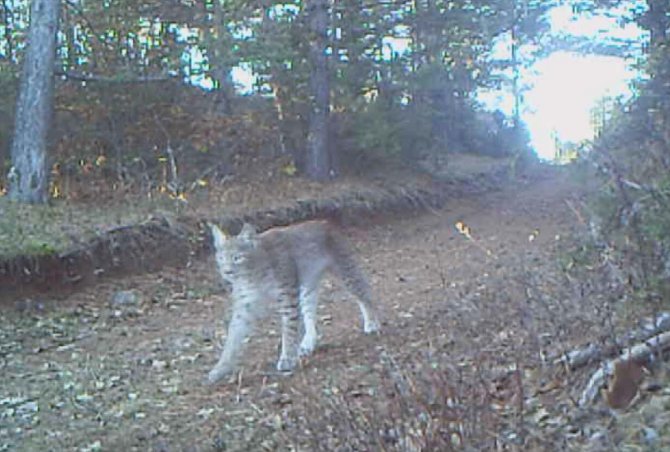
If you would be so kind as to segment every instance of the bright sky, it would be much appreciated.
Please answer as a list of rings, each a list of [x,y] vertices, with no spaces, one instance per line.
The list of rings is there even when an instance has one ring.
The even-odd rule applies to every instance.
[[[537,62],[528,70],[523,72],[523,84],[531,87],[524,95],[522,117],[529,129],[531,136],[531,144],[542,159],[553,159],[555,151],[554,136],[563,141],[578,142],[592,138],[594,133],[591,122],[591,109],[605,96],[615,98],[620,96],[627,97],[631,95],[629,85],[636,75],[627,61],[622,58],[590,55],[586,56],[563,51],[557,52]],[[584,14],[575,18],[571,5],[567,4],[550,10],[549,19],[553,33],[583,37],[596,38],[604,42],[619,40],[636,39],[642,42],[641,31],[634,25],[620,26],[614,18]],[[481,92],[479,98],[491,109],[499,108],[511,116],[513,107],[513,100],[509,92]],[[386,57],[390,57],[392,51],[403,52],[408,48],[409,40],[386,38],[384,52]],[[509,56],[509,43],[503,39],[497,44],[495,52],[500,59]],[[633,0],[628,6],[634,3],[638,9],[644,8],[645,0]],[[626,13],[623,9],[618,13]]]
[[[629,82],[635,78],[635,73],[624,59],[604,56],[583,56],[566,52],[556,52],[535,64],[523,81],[533,87],[524,95],[525,107],[522,115],[530,131],[532,144],[541,158],[550,159],[554,156],[554,134],[561,139],[577,142],[594,137],[591,122],[591,109],[596,105],[597,101],[605,96],[630,96]],[[600,17],[581,17],[575,21],[569,4],[552,10],[550,17],[553,31],[579,36],[596,36],[602,40],[635,38],[642,40],[641,31],[635,26],[620,27],[615,19]]]
[[[634,72],[627,67],[627,63],[620,58],[601,56],[582,56],[565,52],[557,52],[535,64],[533,69],[537,73],[527,79],[534,86],[525,95],[526,109],[522,115],[531,133],[531,142],[540,157],[550,160],[554,155],[554,134],[563,141],[577,142],[594,137],[591,122],[591,110],[602,97],[609,96],[630,95],[628,83],[634,76]]]

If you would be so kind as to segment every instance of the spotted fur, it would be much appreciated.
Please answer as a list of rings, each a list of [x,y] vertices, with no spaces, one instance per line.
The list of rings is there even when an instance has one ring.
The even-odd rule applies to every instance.
[[[216,259],[221,277],[232,286],[233,309],[223,350],[218,362],[209,374],[209,381],[213,384],[234,371],[243,352],[244,343],[258,321],[273,311],[278,311],[281,318],[281,351],[277,365],[278,371],[289,372],[294,369],[300,356],[306,356],[313,352],[317,344],[317,295],[319,283],[327,271],[340,278],[348,290],[357,298],[362,317],[364,332],[370,334],[379,331],[379,324],[376,316],[368,283],[358,266],[346,241],[336,228],[326,221],[310,221],[288,227],[271,229],[259,235],[251,225],[245,224],[239,235],[235,237],[228,237],[215,225],[210,225],[216,252]],[[299,345],[298,340],[301,321],[304,333]]]

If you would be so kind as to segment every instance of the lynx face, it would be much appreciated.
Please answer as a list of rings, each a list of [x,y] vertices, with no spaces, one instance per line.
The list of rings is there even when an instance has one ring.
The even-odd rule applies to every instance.
[[[253,252],[256,247],[254,241],[257,234],[251,225],[245,224],[245,226],[240,234],[236,237],[227,237],[214,225],[210,226],[217,229],[217,233],[212,229],[216,252],[216,259],[219,270],[223,280],[228,284],[233,285],[237,275],[245,272],[245,268],[249,260],[249,255]]]
[[[237,237],[227,237],[216,225],[210,225],[214,241],[217,263],[222,279],[232,286],[233,310],[224,347],[218,362],[209,375],[210,382],[215,382],[234,371],[245,341],[257,320],[261,319],[273,306],[280,312],[282,323],[282,341],[281,354],[276,368],[281,371],[291,371],[297,363],[298,357],[309,355],[316,347],[317,340],[316,319],[318,286],[325,272],[330,271],[340,278],[351,293],[357,297],[363,320],[363,328],[366,333],[377,332],[379,328],[368,284],[343,237],[326,221],[311,221],[288,227],[272,229],[259,235],[251,225],[245,225]],[[305,335],[298,346],[297,339],[301,321]]]

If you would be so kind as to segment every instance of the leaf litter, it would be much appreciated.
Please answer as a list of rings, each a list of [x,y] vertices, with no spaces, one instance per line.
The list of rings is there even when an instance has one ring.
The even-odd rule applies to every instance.
[[[657,391],[647,393],[626,413],[611,413],[602,403],[584,410],[573,403],[588,376],[584,371],[567,372],[548,363],[546,356],[598,339],[603,327],[592,302],[569,293],[569,284],[554,262],[564,255],[577,228],[563,201],[577,188],[561,175],[538,184],[534,191],[509,188],[504,193],[454,200],[445,210],[418,218],[400,218],[356,228],[351,234],[381,305],[384,331],[380,337],[364,337],[358,330],[356,307],[337,284],[328,284],[322,291],[323,302],[320,346],[291,378],[274,372],[279,326],[269,323],[266,336],[252,340],[240,375],[217,387],[205,385],[205,375],[217,358],[229,300],[220,287],[211,257],[187,269],[169,268],[157,273],[108,282],[57,301],[47,297],[22,304],[40,309],[4,309],[0,314],[0,367],[4,376],[0,397],[0,450],[76,449],[81,450],[139,449],[252,450],[430,450],[469,449],[480,450],[554,450],[561,448],[592,450],[633,449],[660,450],[668,446],[670,401],[666,377],[660,375]]]

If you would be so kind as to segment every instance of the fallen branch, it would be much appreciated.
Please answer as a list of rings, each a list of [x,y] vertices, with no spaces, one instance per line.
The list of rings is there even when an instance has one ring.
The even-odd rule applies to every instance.
[[[604,386],[606,379],[614,373],[615,368],[629,361],[642,362],[646,361],[651,357],[653,353],[670,348],[670,332],[665,332],[647,340],[643,343],[638,344],[617,358],[602,365],[591,377],[579,400],[579,405],[583,406],[593,402],[596,398],[600,389]]]
[[[596,344],[588,344],[586,347],[568,352],[557,358],[554,358],[554,364],[561,364],[567,366],[570,370],[574,370],[591,362],[616,353],[622,347],[616,343],[610,346],[604,346]],[[636,343],[645,341],[652,337],[664,332],[670,331],[670,312],[664,312],[657,315],[655,319],[644,324],[638,329],[628,333],[624,339],[627,344]]]

